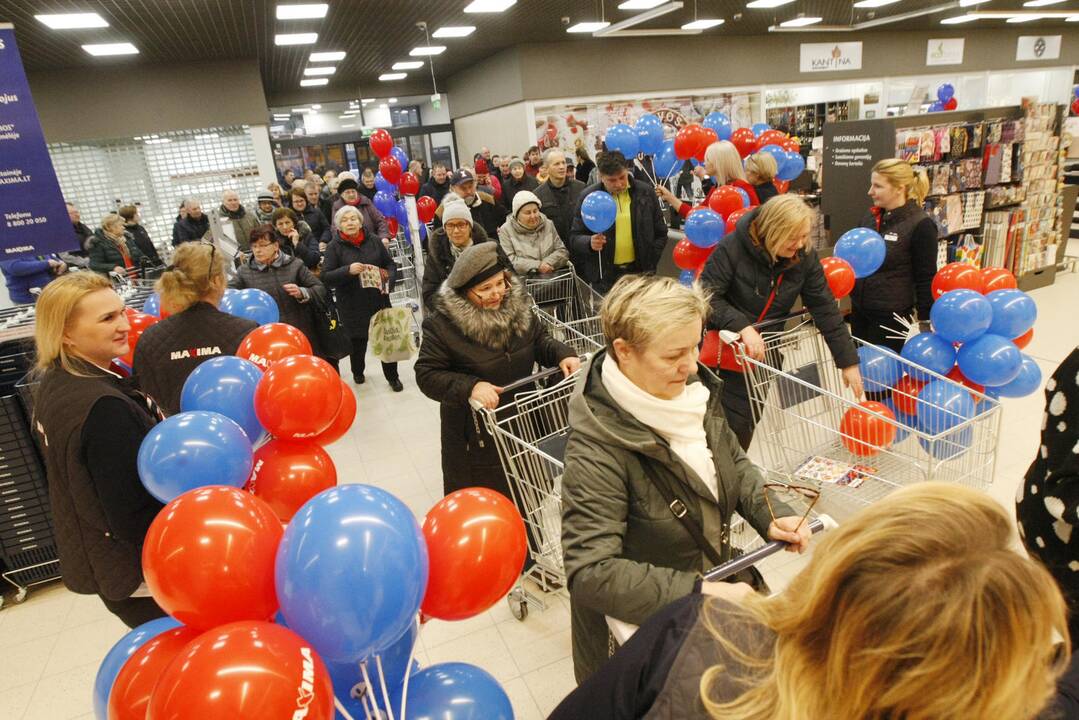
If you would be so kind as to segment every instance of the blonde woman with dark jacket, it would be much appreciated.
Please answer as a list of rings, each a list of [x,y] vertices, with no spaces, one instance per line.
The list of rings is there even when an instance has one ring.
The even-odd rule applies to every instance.
[[[540,273],[545,274],[554,272],[565,267],[569,261],[569,253],[559,236],[553,222],[541,212],[542,202],[532,191],[521,190],[514,197],[511,215],[498,230],[499,243],[518,274]]]

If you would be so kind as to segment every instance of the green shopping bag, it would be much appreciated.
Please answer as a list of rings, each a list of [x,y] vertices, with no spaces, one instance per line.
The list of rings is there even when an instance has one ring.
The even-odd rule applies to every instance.
[[[381,309],[372,317],[369,327],[369,340],[372,352],[381,362],[396,362],[409,360],[418,352],[412,330],[412,316],[410,311],[403,307]]]

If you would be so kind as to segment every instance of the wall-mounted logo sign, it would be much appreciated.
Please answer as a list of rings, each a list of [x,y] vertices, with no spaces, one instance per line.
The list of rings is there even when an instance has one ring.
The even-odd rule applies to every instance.
[[[841,42],[837,43],[804,43],[800,45],[800,72],[816,72],[858,70],[862,68],[862,42]]]
[[[931,39],[927,41],[926,66],[963,64],[964,38],[946,38],[944,39]]]
[[[667,108],[659,108],[652,111],[657,116],[663,124],[670,126],[677,129],[682,127],[688,123],[684,114],[678,110]]]
[[[1016,56],[1016,61],[1033,61],[1059,59],[1061,47],[1061,35],[1055,35],[1051,36],[1020,36],[1017,41]]]

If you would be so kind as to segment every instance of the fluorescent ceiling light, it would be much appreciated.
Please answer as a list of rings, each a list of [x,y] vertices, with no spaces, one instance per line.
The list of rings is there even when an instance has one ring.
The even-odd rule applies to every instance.
[[[1053,19],[1066,19],[1076,15],[1076,10],[1060,10],[1054,11],[1050,10],[1042,11],[1020,10],[1008,11],[975,11],[968,13],[979,18],[994,19],[1022,18]]]
[[[439,46],[420,46],[412,49],[409,54],[414,57],[439,55],[446,50],[446,46]]]
[[[403,79],[407,77],[407,73],[401,72],[397,72],[393,73],[385,73],[380,75],[379,78],[380,81],[390,81]]]
[[[311,53],[309,57],[309,62],[315,63],[320,62],[336,62],[344,59],[347,53],[343,51],[327,51],[325,52],[319,52]]]
[[[681,26],[681,30],[702,30],[721,25],[725,22],[723,19],[700,19],[685,24]]]
[[[304,70],[304,76],[326,76],[334,74],[336,70],[336,66],[318,66],[316,67],[309,67]]]
[[[1066,18],[1066,22],[1074,22],[1079,23],[1079,15],[1076,15]]]
[[[475,0],[463,9],[465,13],[495,13],[502,12],[515,5],[517,0]]]
[[[45,14],[35,15],[35,19],[53,30],[109,27],[109,23],[97,13],[69,13],[67,14]]]
[[[1041,7],[1059,4],[1067,0],[1029,0],[1023,3],[1024,7]]]
[[[281,20],[306,19],[318,19],[326,16],[328,9],[328,4],[324,3],[280,5],[276,6],[276,19]]]
[[[1012,17],[1007,19],[1006,22],[1010,24],[1016,24],[1029,22],[1042,19],[1041,15],[1028,15],[1024,16],[1018,16]]]
[[[281,46],[288,45],[315,44],[318,37],[317,33],[294,33],[292,34],[279,34],[275,35],[275,45]]]
[[[122,43],[91,44],[81,45],[82,49],[93,56],[123,55],[138,54],[139,50],[132,44],[127,41]]]
[[[447,26],[437,29],[432,35],[432,37],[439,38],[449,38],[464,37],[471,34],[476,30],[475,26]]]
[[[610,22],[580,22],[566,29],[568,33],[591,33],[600,30],[609,26]]]
[[[862,8],[875,8],[885,6],[899,2],[899,0],[860,0],[852,5],[855,7]]]
[[[773,8],[789,4],[795,0],[752,0],[752,2],[747,3],[746,7],[754,9]]]
[[[320,78],[316,79],[304,79],[300,81],[301,88],[302,87],[323,86],[328,84],[329,80],[326,78]]]
[[[395,63],[391,66],[393,70],[410,70],[419,68],[423,66],[423,61],[404,61]]]
[[[977,20],[979,17],[968,14],[967,15],[957,16],[946,18],[941,20],[941,24],[949,25],[956,24],[960,24]]]
[[[780,23],[780,27],[802,27],[820,23],[823,19],[820,17],[804,17],[799,17]]]
[[[986,3],[992,0],[959,0],[960,7],[966,7],[973,6]]]
[[[622,10],[644,10],[653,8],[669,0],[626,0],[617,6]]]

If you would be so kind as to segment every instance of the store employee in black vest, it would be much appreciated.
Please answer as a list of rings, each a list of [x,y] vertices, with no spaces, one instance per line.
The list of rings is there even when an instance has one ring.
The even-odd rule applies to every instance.
[[[122,301],[105,277],[88,271],[62,276],[45,287],[38,299],[35,331],[37,388],[35,392],[33,426],[43,449],[60,569],[66,587],[75,593],[99,595],[107,608],[131,628],[165,614],[150,596],[142,575],[141,552],[146,532],[162,506],[146,491],[137,474],[137,455],[144,437],[162,417],[155,403],[130,382],[109,370],[112,359],[127,353],[130,326]]]
[[[933,300],[931,289],[932,280],[937,270],[937,226],[921,207],[930,186],[923,170],[915,171],[908,162],[896,158],[879,161],[873,168],[869,193],[874,205],[863,219],[861,226],[877,230],[885,240],[886,256],[881,268],[871,275],[858,280],[852,293],[851,334],[865,342],[886,346],[900,352],[905,341],[885,337],[896,333],[883,328],[900,328],[893,315],[910,318],[916,310],[918,320],[927,324]]]
[[[220,311],[218,307],[227,285],[225,273],[226,258],[211,243],[185,243],[175,250],[172,264],[158,281],[156,287],[161,297],[161,307],[171,315],[147,329],[140,338],[134,355],[133,372],[139,387],[156,399],[167,416],[179,413],[182,388],[189,375],[202,363],[214,357],[234,354],[243,338],[258,326],[255,322]]]

